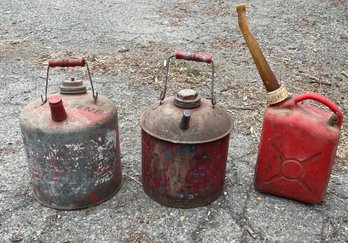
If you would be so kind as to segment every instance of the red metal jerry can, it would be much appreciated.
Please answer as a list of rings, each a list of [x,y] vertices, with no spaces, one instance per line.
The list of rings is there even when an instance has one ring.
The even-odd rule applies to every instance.
[[[339,129],[342,123],[343,117],[341,110],[332,102],[326,98],[313,93],[306,93],[294,97],[274,106],[269,106],[265,112],[259,150],[255,172],[255,187],[260,191],[297,200],[309,203],[318,203],[323,200],[327,187],[339,139]],[[306,100],[314,100],[328,107],[334,114],[330,114],[302,102]]]
[[[339,140],[339,132],[343,119],[343,115],[339,107],[325,97],[312,93],[305,93],[291,98],[285,88],[279,84],[267,62],[256,40],[250,30],[246,18],[246,4],[238,4],[236,7],[238,15],[239,25],[264,84],[268,92],[266,96],[268,106],[265,113],[254,179],[256,189],[263,192],[296,200],[309,203],[319,203],[323,200],[328,184]],[[312,100],[329,108],[333,114],[327,112],[305,103],[306,100]]]
[[[212,202],[222,193],[224,181],[229,141],[229,135],[232,128],[232,122],[222,107],[216,104],[213,91],[214,77],[213,61],[211,55],[203,55],[178,52],[166,61],[166,77],[164,90],[161,94],[160,102],[147,109],[140,118],[140,125],[142,129],[142,179],[144,191],[154,200],[162,204],[173,207],[188,208],[202,206]],[[174,58],[201,62],[212,63],[212,77],[211,100],[201,98],[195,90],[189,89],[180,90],[174,97],[165,98],[170,60]]]
[[[88,66],[84,59],[73,59],[69,60],[50,60],[47,72],[45,98],[35,100],[26,106],[20,114],[20,123],[34,195],[37,200],[44,205],[52,208],[68,210],[90,207],[106,200],[115,194],[119,189],[122,181],[120,155],[118,124],[117,111],[112,101],[105,97],[97,94],[94,90]],[[86,66],[90,80],[92,92],[88,92],[82,81],[74,80],[64,81],[60,89],[60,93],[47,97],[49,67],[72,67],[74,66]]]

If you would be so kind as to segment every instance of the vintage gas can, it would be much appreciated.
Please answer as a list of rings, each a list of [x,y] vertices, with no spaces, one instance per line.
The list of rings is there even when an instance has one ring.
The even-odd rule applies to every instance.
[[[265,58],[256,40],[250,30],[246,18],[246,4],[238,4],[236,7],[238,15],[239,25],[256,65],[265,87],[268,92],[266,98],[268,106],[265,112],[254,179],[256,190],[308,203],[318,203],[322,201],[327,188],[339,139],[339,132],[343,119],[343,115],[339,107],[325,97],[312,93],[305,93],[291,98],[284,86],[280,86]],[[311,105],[303,103],[307,100],[312,100],[329,108],[333,114],[328,113]]]
[[[223,190],[229,142],[229,135],[232,128],[231,120],[222,107],[216,104],[213,91],[214,77],[213,61],[211,55],[203,55],[178,52],[166,60],[166,77],[164,90],[161,94],[160,102],[147,109],[140,118],[140,125],[142,129],[142,179],[144,191],[154,200],[160,203],[171,207],[188,208],[203,206],[216,200]],[[211,100],[203,98],[193,89],[184,89],[178,92],[175,97],[165,98],[170,60],[174,58],[201,62],[212,63],[212,75]]]
[[[45,96],[33,101],[24,108],[20,115],[20,123],[34,195],[39,202],[46,206],[58,209],[69,210],[89,207],[105,201],[116,193],[120,188],[122,178],[121,169],[117,111],[112,101],[105,97],[94,92],[93,84],[87,63],[84,59],[71,59],[69,60],[51,60],[48,65]],[[63,67],[86,66],[93,92],[87,92],[86,87],[82,81],[74,80],[64,81],[60,89],[60,93],[47,97],[47,92],[49,76],[49,67]]]
[[[326,98],[313,93],[305,93],[287,100],[275,106],[269,106],[265,112],[259,150],[255,172],[255,187],[260,191],[297,200],[309,203],[318,203],[323,200],[327,187],[333,164],[337,146],[339,139],[339,128],[341,127],[343,116],[341,110],[332,102]],[[328,107],[333,113],[332,115],[307,104],[301,103],[306,100],[314,100]]]

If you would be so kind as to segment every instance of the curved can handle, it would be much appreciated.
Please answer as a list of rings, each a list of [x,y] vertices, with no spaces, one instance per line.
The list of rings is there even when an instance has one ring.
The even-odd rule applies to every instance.
[[[187,61],[204,62],[212,65],[212,73],[211,77],[212,81],[211,92],[211,102],[213,106],[217,103],[216,102],[214,92],[214,77],[215,73],[214,68],[213,58],[211,55],[207,54],[202,54],[186,52],[175,52],[175,54],[166,59],[165,64],[165,79],[164,88],[161,93],[160,98],[160,102],[161,104],[166,95],[167,86],[170,62],[172,58],[187,60]]]
[[[88,64],[85,59],[81,58],[77,58],[79,59],[58,59],[50,60],[48,63],[47,74],[46,79],[45,94],[44,99],[42,95],[41,96],[42,104],[45,104],[47,101],[48,82],[49,78],[49,69],[53,67],[78,67],[76,66],[82,67],[86,66],[91,86],[93,98],[96,103],[98,96],[98,92],[95,92],[92,80],[90,73]]]
[[[85,59],[81,58],[77,59],[58,59],[50,60],[48,64],[50,68],[51,67],[72,67],[81,66],[81,67],[85,66],[86,62]]]
[[[341,110],[337,105],[327,98],[318,94],[310,92],[306,93],[296,96],[293,98],[295,103],[298,103],[305,100],[313,100],[318,102],[329,108],[331,111],[337,115],[337,124],[339,128],[341,127],[343,120],[343,114]]]

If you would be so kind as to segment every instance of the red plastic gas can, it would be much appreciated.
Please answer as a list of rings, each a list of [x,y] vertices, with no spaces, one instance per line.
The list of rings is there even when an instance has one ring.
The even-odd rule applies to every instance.
[[[343,117],[341,110],[330,100],[322,96],[312,93],[306,93],[287,100],[275,106],[269,106],[264,115],[264,119],[258,156],[255,173],[255,187],[260,191],[309,203],[320,203],[323,199],[324,195],[326,191],[339,139],[339,129],[342,123]],[[313,106],[302,103],[306,100],[314,100],[328,107],[335,114],[330,114]]]
[[[285,87],[280,85],[263,55],[262,51],[250,30],[246,17],[246,4],[236,4],[240,29],[245,39],[265,87],[268,92],[266,96],[268,106],[265,113],[258,156],[256,165],[254,182],[257,189],[263,192],[309,203],[317,203],[321,202],[326,191],[339,139],[339,132],[343,119],[343,115],[339,107],[325,97],[312,93],[307,93],[290,98]],[[313,100],[329,108],[334,114],[330,114],[313,106],[302,103],[306,100]]]

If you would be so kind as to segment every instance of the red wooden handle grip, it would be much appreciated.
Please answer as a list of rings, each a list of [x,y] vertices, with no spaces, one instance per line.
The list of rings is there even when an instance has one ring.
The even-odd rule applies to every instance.
[[[50,60],[49,63],[49,67],[68,67],[85,66],[85,60],[82,58],[78,58],[80,59],[60,59]]]
[[[213,61],[212,59],[213,57],[211,55],[207,54],[200,54],[185,52],[176,52],[175,54],[175,58],[178,59],[183,59],[189,61],[203,62],[207,63],[211,63]]]
[[[341,127],[343,120],[343,114],[341,110],[337,105],[327,98],[318,94],[310,92],[309,93],[305,93],[297,96],[295,97],[294,98],[295,103],[297,103],[308,99],[316,101],[328,107],[333,113],[337,114],[338,118],[337,123],[338,127]]]

